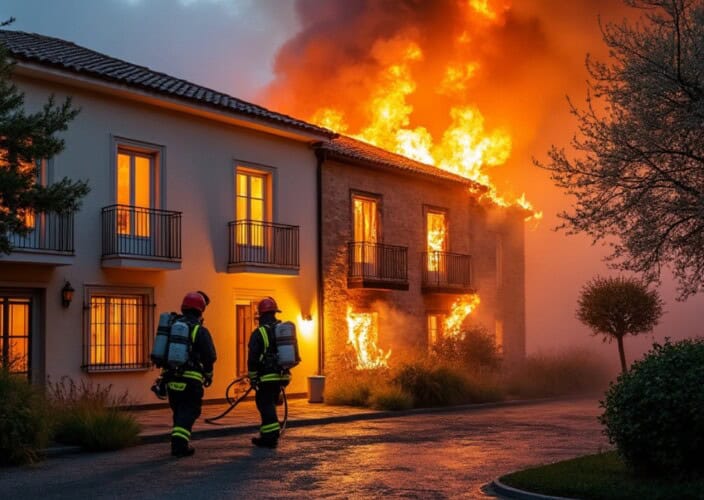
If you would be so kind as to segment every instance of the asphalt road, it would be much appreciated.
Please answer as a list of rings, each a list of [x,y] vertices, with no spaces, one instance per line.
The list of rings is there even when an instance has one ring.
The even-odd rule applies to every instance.
[[[50,459],[30,467],[0,469],[0,499],[80,499],[107,498],[134,499],[171,498],[188,499],[331,498],[335,499],[400,498],[486,498],[481,488],[494,478],[510,471],[609,449],[596,418],[600,412],[596,400],[584,399],[447,412],[288,429],[277,450],[258,449],[250,446],[250,436],[238,435],[194,441],[197,452],[193,457],[172,460],[166,443],[146,445],[117,452],[67,455]]]

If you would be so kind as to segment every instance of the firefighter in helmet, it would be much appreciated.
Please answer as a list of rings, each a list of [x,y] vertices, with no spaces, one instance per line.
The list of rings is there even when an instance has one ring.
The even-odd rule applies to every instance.
[[[257,446],[268,448],[276,448],[280,433],[280,424],[278,419],[276,407],[281,389],[290,383],[290,371],[282,369],[278,366],[276,354],[275,335],[275,325],[281,322],[276,318],[276,313],[281,313],[273,297],[266,297],[259,302],[257,307],[259,327],[252,332],[248,346],[248,375],[252,385],[256,391],[255,402],[261,418],[260,435],[252,438],[252,443]]]
[[[183,318],[189,327],[191,346],[188,362],[182,370],[167,372],[163,375],[166,382],[169,404],[173,413],[173,428],[171,434],[171,455],[178,457],[192,456],[195,450],[189,445],[192,427],[196,420],[200,416],[203,396],[205,387],[209,387],[212,382],[213,372],[213,366],[216,360],[216,352],[210,332],[203,325],[203,313],[210,301],[207,295],[202,291],[187,293],[182,300],[181,309]]]

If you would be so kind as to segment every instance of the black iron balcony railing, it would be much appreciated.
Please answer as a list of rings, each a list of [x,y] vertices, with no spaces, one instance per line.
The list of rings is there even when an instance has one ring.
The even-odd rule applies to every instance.
[[[126,256],[150,259],[160,259],[176,261],[181,261],[181,212],[124,205],[114,205],[102,208],[102,257]]]
[[[348,247],[348,287],[408,289],[407,247],[365,242],[349,242]]]
[[[229,265],[248,265],[294,269],[298,269],[300,264],[299,251],[299,226],[286,225],[268,222],[245,220],[229,221]]]
[[[471,257],[468,255],[444,252],[434,251],[432,252],[422,252],[422,289],[426,291],[453,292],[457,292],[461,293],[470,291],[472,286],[471,281]]]
[[[60,214],[48,212],[34,214],[26,219],[31,228],[25,236],[14,233],[8,235],[9,241],[14,250],[43,252],[70,255],[74,255],[74,213]]]

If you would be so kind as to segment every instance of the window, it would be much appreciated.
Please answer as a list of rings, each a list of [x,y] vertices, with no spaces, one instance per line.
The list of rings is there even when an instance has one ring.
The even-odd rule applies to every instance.
[[[444,257],[442,254],[447,251],[448,232],[447,228],[446,213],[442,211],[431,209],[426,210],[426,233],[428,258],[427,261],[427,270],[433,272],[437,272],[441,270],[441,266],[444,266]]]
[[[31,320],[31,298],[0,296],[0,367],[8,367],[11,373],[25,374],[29,377],[29,364]]]
[[[378,199],[372,197],[354,194],[352,198],[353,221],[354,263],[363,263],[367,266],[372,266],[376,265],[377,256],[376,245],[379,240],[380,232]],[[365,269],[364,275],[373,274],[373,269]]]
[[[152,323],[153,307],[150,299],[151,293],[136,293],[132,291],[124,291],[95,288],[88,290],[87,297],[88,304],[87,313],[87,327],[85,335],[84,368],[88,371],[112,371],[128,369],[145,369],[150,366],[149,355],[150,343],[152,335]]]
[[[504,325],[503,320],[498,320],[498,318],[495,322],[495,344],[499,352],[503,352],[504,348]]]
[[[269,193],[269,173],[246,168],[239,166],[236,172],[236,195],[235,220],[247,222],[237,226],[236,244],[260,247],[265,246],[267,225],[263,223],[270,221]]]
[[[430,347],[436,344],[438,340],[442,338],[444,333],[443,330],[443,326],[445,318],[445,314],[428,314],[427,317],[428,341],[428,346]]]
[[[118,209],[117,220],[117,230],[120,235],[143,237],[150,237],[150,222],[149,209],[154,208],[155,200],[154,178],[155,174],[155,153],[150,153],[127,149],[121,146],[117,151],[116,172],[116,203],[122,206]]]

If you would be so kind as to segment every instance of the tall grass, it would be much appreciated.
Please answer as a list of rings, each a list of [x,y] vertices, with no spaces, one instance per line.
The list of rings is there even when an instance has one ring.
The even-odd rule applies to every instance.
[[[54,416],[54,439],[60,443],[80,446],[87,450],[98,451],[121,449],[137,443],[141,429],[134,416],[120,409],[130,404],[128,393],[114,394],[111,385],[104,386],[83,380],[78,384],[69,377],[63,377],[56,383],[48,382],[47,386],[49,398]]]
[[[507,368],[504,374],[504,384],[508,393],[512,396],[517,397],[530,398],[603,393],[614,375],[613,368],[591,351],[575,349],[556,354],[538,354],[527,357],[523,362]]]
[[[0,367],[0,465],[17,465],[36,462],[41,459],[41,450],[47,445],[50,429],[50,420],[46,402],[41,391],[36,387],[31,385],[25,376],[11,374],[7,367]]]

